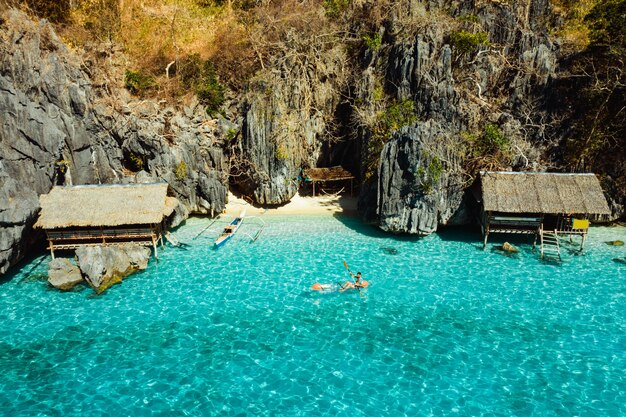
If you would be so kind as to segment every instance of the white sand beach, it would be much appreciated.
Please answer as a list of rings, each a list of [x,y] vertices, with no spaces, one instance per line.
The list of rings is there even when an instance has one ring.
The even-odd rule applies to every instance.
[[[270,208],[256,207],[229,192],[225,214],[237,216],[245,206],[247,215],[294,215],[346,213],[355,214],[357,207],[357,197],[332,195],[316,196],[303,196],[296,194],[289,203],[281,206]]]

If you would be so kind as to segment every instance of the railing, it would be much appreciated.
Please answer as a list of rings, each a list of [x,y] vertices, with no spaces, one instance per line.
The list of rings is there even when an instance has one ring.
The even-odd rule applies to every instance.
[[[490,231],[494,233],[502,233],[535,234],[543,222],[543,218],[535,216],[529,217],[505,216],[498,216],[490,215],[487,219],[487,223]]]
[[[135,229],[114,229],[92,230],[57,231],[53,230],[47,231],[48,239],[51,240],[86,240],[119,239],[146,238],[151,238],[156,235],[151,229],[145,228],[137,228]]]
[[[557,221],[556,230],[563,234],[578,234],[582,235],[587,233],[589,228],[589,221],[586,219],[578,219],[574,217],[570,216],[560,216]]]

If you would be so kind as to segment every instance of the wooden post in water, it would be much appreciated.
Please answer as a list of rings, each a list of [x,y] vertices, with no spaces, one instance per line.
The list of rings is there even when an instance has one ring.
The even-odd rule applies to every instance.
[[[152,244],[154,252],[155,259],[159,260],[158,259],[157,244],[155,237],[153,232],[151,237],[152,241]]]
[[[484,235],[483,250],[485,250],[487,245],[488,238],[489,232],[489,217],[488,213],[483,213],[484,227]]]
[[[581,247],[580,251],[582,252],[584,249],[584,247],[586,236],[587,233],[583,233],[582,236],[581,243]]]

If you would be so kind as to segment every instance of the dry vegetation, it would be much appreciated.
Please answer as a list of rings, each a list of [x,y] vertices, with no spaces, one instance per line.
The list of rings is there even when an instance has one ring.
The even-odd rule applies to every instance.
[[[554,12],[563,19],[563,24],[559,25],[554,34],[561,39],[564,52],[578,52],[584,50],[589,44],[589,30],[588,26],[584,21],[585,17],[600,0],[554,0],[552,4]]]
[[[412,42],[416,33],[446,32],[453,47],[456,68],[473,64],[477,54],[488,54],[495,64],[508,63],[496,45],[491,45],[476,16],[471,15],[452,18],[447,10],[429,10],[426,3],[413,0],[26,0],[0,0],[0,4],[27,5],[33,12],[54,22],[67,42],[77,46],[93,43],[122,45],[127,59],[127,80],[136,94],[159,95],[168,98],[194,93],[213,102],[223,100],[224,86],[238,93],[256,89],[266,91],[288,79],[296,80],[299,87],[287,111],[273,121],[284,128],[276,130],[275,140],[279,157],[291,144],[285,138],[294,137],[303,119],[319,114],[326,126],[326,136],[332,137],[333,114],[319,110],[330,108],[327,103],[341,97],[353,105],[355,129],[370,130],[377,150],[399,124],[416,119],[411,107],[384,81],[385,75],[381,65],[372,64],[371,80],[354,63],[361,62],[366,50],[370,56],[384,56],[391,44],[405,41]],[[613,144],[623,131],[613,120],[623,116],[623,52],[612,57],[608,66],[597,60],[580,70],[576,77],[590,80],[590,90],[597,93],[587,114],[595,115],[587,125],[591,129],[577,128],[582,139],[577,142],[579,159],[601,158],[603,147]],[[593,35],[585,18],[600,2],[596,0],[556,0],[551,3],[556,14],[555,33],[562,41],[562,50],[568,54],[589,50]],[[471,133],[464,140],[471,155],[484,151],[485,142],[495,146],[500,160],[528,159],[524,138],[506,143],[500,141],[498,132],[489,131],[484,121],[476,121]],[[476,103],[484,103],[484,94],[470,73],[455,73],[457,85],[464,88]],[[538,129],[532,115],[536,106],[528,105],[528,130]],[[496,162],[475,160],[477,167]],[[598,53],[590,51],[592,59]]]

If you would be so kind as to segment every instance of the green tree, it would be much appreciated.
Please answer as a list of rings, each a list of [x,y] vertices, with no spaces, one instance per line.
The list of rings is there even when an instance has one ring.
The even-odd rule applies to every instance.
[[[608,47],[622,53],[626,50],[626,0],[606,0],[597,4],[584,19],[589,26],[590,30],[590,40],[592,45]]]
[[[178,74],[181,82],[185,88],[193,90],[201,103],[207,107],[207,112],[211,114],[217,112],[225,100],[225,87],[218,81],[215,68],[212,62],[202,60],[198,54],[193,54],[182,60]]]
[[[604,189],[621,199],[622,204],[626,203],[626,112],[626,0],[605,0],[595,5],[583,20],[589,27],[590,45],[582,52],[572,57],[570,66],[566,69],[574,75],[557,85],[559,101],[563,106],[554,109],[560,119],[565,114],[562,125],[567,127],[564,143],[557,149],[563,151],[564,161],[569,164],[571,169],[592,171],[602,176]]]
[[[474,52],[479,46],[488,46],[490,45],[488,33],[484,32],[473,33],[462,30],[461,31],[453,32],[450,36],[450,43],[455,50],[460,54],[469,54]]]

